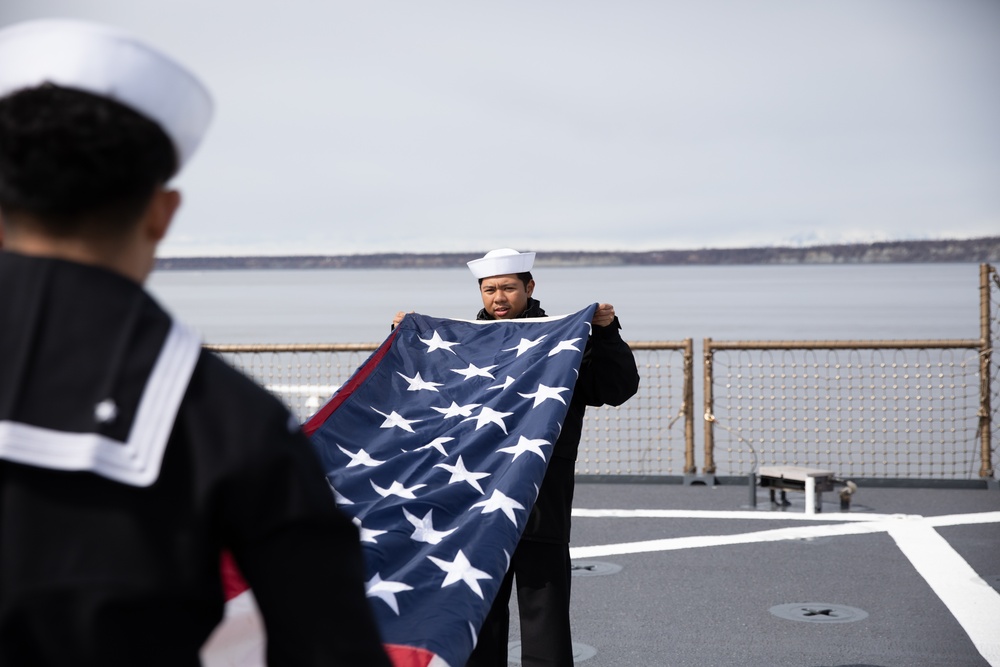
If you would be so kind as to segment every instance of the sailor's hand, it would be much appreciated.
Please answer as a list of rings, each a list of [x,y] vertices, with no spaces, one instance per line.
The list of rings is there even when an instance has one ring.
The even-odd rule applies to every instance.
[[[406,315],[405,311],[400,311],[396,313],[391,325],[391,329],[395,329]],[[409,311],[412,313],[413,311]]]
[[[607,326],[613,322],[615,317],[615,313],[613,305],[609,304],[599,304],[594,313],[592,321],[592,325],[603,327]]]

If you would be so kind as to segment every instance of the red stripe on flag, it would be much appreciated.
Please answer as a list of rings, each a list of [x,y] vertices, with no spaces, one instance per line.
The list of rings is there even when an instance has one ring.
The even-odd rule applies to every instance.
[[[395,667],[428,667],[437,655],[425,649],[414,647],[389,644],[385,644],[384,647],[392,662]]]
[[[224,598],[227,602],[249,589],[249,585],[243,577],[238,568],[230,551],[223,551],[221,555],[221,560],[220,567]]]

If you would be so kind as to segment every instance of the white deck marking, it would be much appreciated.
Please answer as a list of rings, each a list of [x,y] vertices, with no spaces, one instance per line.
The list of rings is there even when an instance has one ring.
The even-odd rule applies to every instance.
[[[986,583],[936,530],[925,522],[893,526],[888,531],[899,547],[920,574],[957,619],[983,657],[993,666],[1000,666],[1000,594]]]
[[[935,529],[936,527],[1000,522],[1000,511],[935,516],[868,514],[806,514],[778,512],[734,511],[635,510],[611,509],[601,510],[573,509],[573,516],[584,518],[673,518],[804,521],[832,524],[790,527],[729,535],[706,535],[570,548],[571,558],[578,559],[630,554],[811,538],[886,532],[893,538],[902,552],[954,616],[991,667],[1000,667],[1000,635],[997,631],[997,620],[1000,616],[1000,594],[984,581]]]
[[[582,509],[574,508],[571,513],[575,517],[602,518],[608,517],[623,518],[693,518],[755,520],[816,521],[835,522],[874,521],[890,519],[904,518],[911,515],[866,513],[840,514],[807,514],[791,512],[739,511],[671,510],[628,509]]]
[[[783,541],[798,539],[878,532],[884,532],[888,529],[879,522],[856,522],[833,525],[792,527],[728,535],[708,535],[661,539],[606,545],[571,548],[571,558],[591,558],[617,555],[743,544]]]

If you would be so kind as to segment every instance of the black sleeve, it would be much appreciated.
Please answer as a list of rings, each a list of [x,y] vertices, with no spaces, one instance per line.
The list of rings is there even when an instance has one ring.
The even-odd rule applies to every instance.
[[[335,506],[335,502],[307,438],[286,433],[273,444],[285,452],[247,477],[247,493],[254,497],[245,534],[233,548],[235,560],[250,585],[264,619],[267,632],[268,665],[332,665],[358,667],[389,666],[364,589],[364,567],[357,528]]]
[[[639,376],[634,356],[628,345],[620,336],[620,324],[617,316],[613,322],[604,327],[594,326],[585,351],[575,391],[581,394],[587,405],[592,406],[610,405],[617,406],[622,404],[637,392],[639,384]]]
[[[212,490],[221,545],[231,551],[238,568],[253,591],[266,627],[268,664],[305,666],[390,667],[364,588],[365,574],[358,531],[347,516],[338,509],[312,445],[278,400],[247,382],[226,382],[227,397],[216,400],[241,407],[215,415],[215,423],[204,427],[214,433],[213,444],[222,454],[221,470]],[[224,387],[214,383],[217,392]]]

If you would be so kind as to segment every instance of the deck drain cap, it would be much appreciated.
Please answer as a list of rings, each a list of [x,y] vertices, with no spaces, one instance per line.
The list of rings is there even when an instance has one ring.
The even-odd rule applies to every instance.
[[[601,561],[583,560],[578,561],[573,561],[571,565],[571,574],[574,576],[598,576],[614,574],[620,572],[623,568],[619,565]]]
[[[597,654],[597,650],[590,646],[576,642],[572,642],[573,658],[573,662],[576,663],[582,662],[593,657]],[[508,643],[508,663],[521,665],[521,641],[516,641]]]
[[[860,609],[843,605],[818,602],[814,603],[794,603],[772,606],[769,611],[774,615],[787,620],[821,623],[847,623],[862,620],[868,617],[868,613]]]

